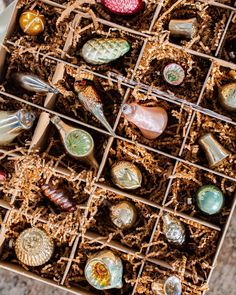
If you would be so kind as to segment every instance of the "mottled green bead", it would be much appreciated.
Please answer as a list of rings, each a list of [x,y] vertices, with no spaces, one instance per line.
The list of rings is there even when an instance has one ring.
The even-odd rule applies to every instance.
[[[204,185],[198,190],[197,195],[197,204],[200,210],[204,213],[209,215],[213,215],[219,213],[223,206],[224,202],[224,196],[221,190],[217,187],[213,185]]]
[[[130,49],[130,45],[125,39],[121,38],[94,38],[96,39],[91,39],[85,43],[81,51],[81,55],[86,62],[90,64],[96,65],[100,65],[109,63],[121,57],[127,53]]]

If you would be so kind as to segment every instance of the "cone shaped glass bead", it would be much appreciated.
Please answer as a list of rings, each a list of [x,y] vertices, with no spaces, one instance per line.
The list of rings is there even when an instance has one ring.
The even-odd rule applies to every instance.
[[[47,83],[41,79],[36,76],[31,74],[18,72],[12,75],[14,82],[24,89],[28,91],[40,93],[48,93],[46,92],[58,94],[59,92],[57,89],[51,86]]]
[[[175,276],[171,276],[165,281],[164,288],[164,294],[167,295],[181,295],[182,293],[182,287],[181,282],[179,278]]]
[[[7,145],[9,144],[18,136],[25,130],[26,130],[30,129],[33,125],[35,119],[35,115],[32,112],[22,109],[16,112],[0,111],[0,145]]]
[[[166,237],[166,238],[170,243],[178,245],[182,245],[184,243],[185,239],[185,229],[182,223],[176,218],[167,213],[166,212],[163,216],[163,232]]]
[[[221,164],[226,158],[230,156],[230,152],[223,147],[214,137],[213,134],[209,133],[206,134],[200,137],[199,142],[200,145],[205,152],[207,158],[209,163],[209,166],[213,168]]]
[[[103,109],[102,101],[101,101],[100,97],[94,87],[90,85],[87,85],[86,81],[82,81],[81,83],[76,82],[74,86],[77,93],[78,93],[78,97],[80,101],[86,110],[90,112],[98,119],[100,123],[102,123],[111,134],[115,134],[114,133],[112,128],[105,117]]]
[[[129,44],[125,39],[119,38],[96,38],[90,40],[85,43],[82,49],[81,54],[81,55],[86,62],[90,64],[96,65],[100,65],[109,63],[121,57],[127,53],[130,49],[130,45]]]
[[[191,18],[189,19],[182,19],[184,20],[178,19],[172,19],[169,23],[169,27],[170,35],[174,37],[181,37],[189,39],[192,39],[195,35],[196,34],[198,25],[197,20],[196,18]]]
[[[144,8],[144,4],[142,0],[101,0],[101,3],[111,12],[116,14],[125,15],[132,15],[139,12],[140,11]]]
[[[140,171],[137,166],[127,161],[120,161],[116,163],[111,167],[111,174],[112,182],[117,186],[120,188],[125,189],[135,189],[141,186],[142,179],[142,175]]]
[[[129,104],[124,104],[122,109],[124,117],[129,121],[136,125],[140,130],[144,137],[148,139],[154,139],[161,135],[164,131],[167,125],[168,120],[168,116],[166,110],[160,107],[148,107],[142,106],[136,103],[131,103]]]
[[[115,226],[121,229],[127,229],[132,227],[135,223],[137,219],[137,211],[135,207],[132,203],[126,201],[122,201],[117,204],[113,205],[110,209],[110,214],[111,220]]]
[[[104,250],[96,254],[89,259],[88,259],[87,263],[85,267],[85,276],[90,285],[99,290],[103,290],[115,288],[122,288],[122,283],[123,267],[121,259],[113,254],[113,252],[108,250]]]
[[[45,231],[38,228],[31,228],[23,231],[19,236],[16,241],[15,250],[17,258],[23,263],[29,266],[39,266],[44,264],[50,259],[53,254],[54,250],[54,244]]]
[[[213,185],[204,185],[198,190],[197,195],[197,205],[200,210],[204,213],[209,215],[213,215],[219,213],[221,210],[224,204],[224,196],[221,190],[217,187]]]

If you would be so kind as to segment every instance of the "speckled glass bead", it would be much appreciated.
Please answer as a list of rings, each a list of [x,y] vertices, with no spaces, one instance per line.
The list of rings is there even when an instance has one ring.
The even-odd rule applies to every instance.
[[[132,15],[137,13],[143,9],[144,8],[144,4],[142,0],[101,0],[101,3],[111,12],[116,14],[125,15]]]
[[[200,210],[204,213],[209,215],[213,215],[219,213],[222,208],[224,204],[224,196],[221,190],[217,187],[213,185],[204,185],[198,190],[197,195],[197,205]]]

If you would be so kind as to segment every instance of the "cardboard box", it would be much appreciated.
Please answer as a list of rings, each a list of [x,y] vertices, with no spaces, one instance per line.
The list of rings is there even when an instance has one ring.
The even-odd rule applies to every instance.
[[[213,17],[216,9],[221,17],[218,28],[216,23],[217,38],[210,39],[215,44],[209,51],[204,44],[204,35],[197,44],[178,44],[169,42],[162,26],[177,6],[182,4],[180,0],[173,6],[172,1],[148,2],[147,7],[148,15],[142,25],[141,21],[135,23],[132,29],[129,23],[125,27],[123,18],[109,20],[109,15],[105,14],[91,1],[91,7],[99,17],[95,19],[93,13],[85,8],[78,7],[68,16],[62,13],[67,8],[58,1],[43,0],[37,4],[50,15],[54,15],[51,26],[60,27],[57,32],[44,39],[41,44],[39,39],[31,38],[19,40],[18,19],[20,11],[24,9],[23,1],[18,12],[16,0],[8,9],[5,15],[10,20],[1,40],[5,40],[0,52],[0,77],[4,84],[0,94],[6,101],[6,106],[12,102],[37,110],[37,121],[28,150],[32,153],[36,148],[42,156],[48,153],[45,160],[55,156],[55,151],[48,148],[48,140],[53,129],[50,120],[50,115],[57,115],[68,123],[86,129],[94,136],[97,147],[96,154],[100,164],[97,174],[79,166],[66,156],[47,168],[53,173],[54,181],[72,186],[78,182],[78,192],[87,194],[79,205],[77,228],[68,229],[65,224],[52,217],[52,211],[41,211],[37,216],[24,202],[30,198],[18,189],[4,196],[0,201],[2,222],[0,239],[2,254],[0,267],[16,272],[76,294],[92,294],[97,292],[86,282],[83,272],[86,260],[91,254],[104,248],[111,248],[124,262],[124,294],[151,294],[151,282],[161,280],[171,274],[176,274],[181,278],[183,286],[183,294],[203,294],[206,290],[217,260],[236,203],[235,186],[236,181],[235,162],[233,156],[227,165],[213,170],[209,168],[206,162],[195,150],[198,144],[195,140],[200,132],[216,132],[222,145],[226,140],[233,155],[235,153],[235,117],[207,101],[206,94],[214,99],[215,78],[222,75],[226,77],[230,70],[236,70],[236,65],[229,61],[221,59],[224,54],[224,43],[233,24],[236,8],[214,1],[209,4],[202,0],[197,4]],[[8,234],[12,230],[16,235],[26,226],[44,226],[51,235],[58,230],[55,240],[60,246],[61,227],[65,226],[65,246],[56,252],[51,264],[43,268],[28,269],[15,260],[13,248],[9,246],[15,238]],[[124,36],[133,46],[133,54],[118,64],[100,67],[86,65],[76,52],[86,38],[94,36],[95,32],[101,36]],[[161,105],[167,109],[169,117],[169,123],[165,133],[153,142],[144,139],[137,128],[129,124],[122,118],[121,107],[124,102],[135,101],[145,105]],[[102,90],[108,107],[106,111],[116,136],[109,133],[91,117],[83,117],[83,111],[75,109],[75,94],[69,93],[75,81],[82,77],[93,79]],[[50,81],[59,87],[61,95],[52,94],[36,97],[18,92],[5,83],[13,69],[24,67],[20,62],[25,57],[32,59],[31,69],[36,71],[42,67],[44,76],[50,69]],[[191,69],[188,74],[189,85],[195,86],[193,96],[188,97],[189,89],[163,87],[162,77],[158,73],[154,80],[152,75],[156,72],[163,59],[162,50],[166,56],[170,55],[177,60],[181,57]],[[110,181],[109,171],[112,164],[123,159],[136,162],[143,174],[143,187],[132,193],[118,189]],[[201,185],[212,182],[221,188],[226,196],[226,203],[222,214],[217,217],[208,218],[197,211],[194,202],[194,194]],[[124,199],[132,200],[139,213],[139,223],[137,228],[121,234],[111,227],[106,212],[107,202],[112,204]],[[183,249],[173,249],[166,241],[162,233],[162,215],[165,211],[175,215],[185,224],[189,237],[189,244]],[[1,150],[6,156],[3,161],[15,163],[16,159],[21,163],[29,159],[30,155],[9,150]],[[25,45],[32,41],[35,47],[28,49]],[[58,147],[59,157],[64,154],[63,147]],[[200,79],[194,84],[193,72]],[[59,141],[58,135],[54,133],[54,141]],[[53,44],[52,51],[48,52],[48,46]],[[61,15],[67,20],[68,26],[64,21]],[[37,209],[37,199],[33,208]],[[195,8],[192,0],[189,5]],[[11,63],[13,54],[16,59]],[[48,40],[55,41],[48,45]],[[55,43],[62,38],[63,42]],[[45,205],[38,204],[41,209]],[[18,52],[22,55],[16,58]]]

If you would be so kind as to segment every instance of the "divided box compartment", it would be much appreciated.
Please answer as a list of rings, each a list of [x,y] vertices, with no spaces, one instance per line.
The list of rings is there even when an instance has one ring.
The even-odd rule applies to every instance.
[[[201,20],[200,10],[208,5],[204,15],[207,20],[207,13],[219,14],[220,18],[213,21],[218,32],[213,48],[207,49],[203,39],[201,48],[194,44],[184,47],[185,43],[177,43],[159,30],[163,20],[180,11],[185,19],[186,5],[177,1],[178,5],[167,14],[171,1],[150,1],[146,2],[145,23],[139,15],[138,22],[111,16],[92,1],[65,16],[66,1],[38,1],[35,5],[51,23],[40,37],[24,36],[18,27],[18,18],[21,11],[34,6],[33,1],[28,1],[26,6],[21,0],[20,10],[14,9],[4,44],[0,49],[1,89],[1,110],[16,110],[23,107],[35,111],[36,121],[31,131],[24,132],[11,147],[2,149],[1,165],[16,178],[0,186],[1,254],[0,266],[76,294],[98,294],[96,290],[89,285],[84,276],[84,267],[90,255],[102,249],[110,249],[121,258],[124,266],[123,288],[101,293],[108,294],[153,294],[150,283],[156,280],[160,283],[172,273],[180,277],[184,294],[205,294],[236,203],[235,187],[236,183],[235,166],[236,124],[234,115],[222,110],[217,101],[217,86],[236,79],[228,74],[236,69],[236,65],[229,61],[225,50],[235,24],[235,9],[229,0],[208,3],[201,1],[194,8],[194,1],[188,1],[195,15]],[[52,258],[45,266],[33,268],[22,265],[14,254],[14,241],[22,230],[31,226],[42,227],[55,240],[56,250]],[[51,115],[57,115],[68,124],[87,130],[93,136],[95,143],[95,156],[100,165],[98,172],[66,155],[56,129],[50,122]],[[124,119],[121,112],[123,103],[135,101],[146,106],[162,106],[167,110],[169,122],[164,134],[152,141],[143,138],[138,128]],[[91,66],[85,63],[79,55],[80,47],[91,38],[104,36],[125,37],[132,45],[131,53],[118,61],[104,66]],[[82,109],[74,89],[74,83],[86,78],[98,91],[101,96],[106,116],[116,135],[112,135],[90,114]],[[214,170],[209,168],[197,142],[198,134],[204,131],[216,133],[218,140],[232,152],[227,163]],[[112,164],[123,159],[136,163],[143,175],[142,187],[133,191],[120,190],[111,182],[110,169]],[[221,213],[209,218],[198,212],[194,198],[199,187],[205,184],[216,184],[225,194],[225,203]],[[11,73],[21,70],[31,72],[57,87],[61,94],[34,94],[12,87],[10,79]],[[109,206],[121,200],[129,200],[137,209],[139,218],[135,227],[127,230],[118,230],[111,223],[108,212]],[[62,212],[41,193],[40,184],[50,180],[56,185],[64,187],[77,204],[77,210],[73,213]],[[166,213],[174,215],[185,225],[187,244],[178,249],[168,243],[163,234],[162,216]],[[161,73],[165,64],[178,60],[187,72],[186,83],[178,87],[172,87],[164,82]],[[19,169],[24,168],[24,175],[33,171],[27,163],[39,165],[40,176],[27,187],[19,179]],[[11,190],[17,178],[22,187],[18,191]],[[92,13],[87,11],[89,6],[98,17],[95,22]],[[168,23],[162,23],[165,30]]]

